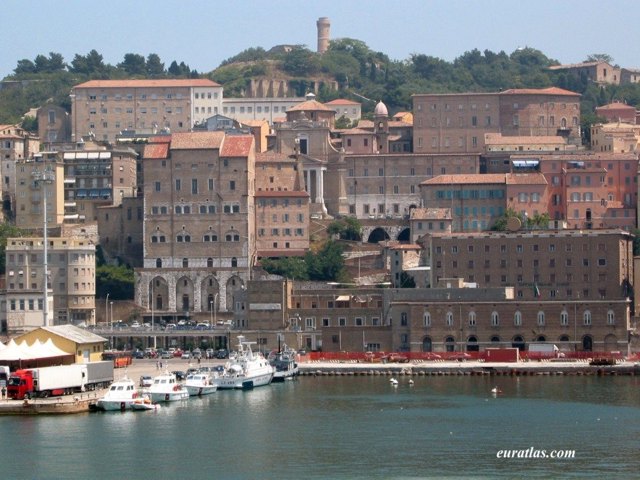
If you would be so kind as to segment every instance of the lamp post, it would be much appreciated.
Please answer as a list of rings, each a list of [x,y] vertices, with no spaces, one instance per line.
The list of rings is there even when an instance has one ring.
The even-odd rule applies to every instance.
[[[214,296],[213,305],[213,322],[212,327],[216,325],[217,323],[217,313],[216,308],[218,296],[218,292],[216,292]]]
[[[43,322],[45,327],[49,327],[48,312],[48,249],[47,226],[47,190],[46,185],[54,182],[55,178],[55,174],[51,168],[44,168],[43,171],[36,169],[31,173],[35,185],[42,184],[43,202],[43,285],[43,293],[44,297],[43,308]]]
[[[110,301],[109,306],[110,306],[110,310],[109,319],[111,331],[113,332],[113,301]],[[113,336],[114,335],[111,335],[110,339],[110,345],[112,349]]]
[[[154,280],[152,280],[151,287],[150,301],[151,317],[151,329],[153,333],[154,331],[154,288],[153,290],[154,285],[154,283],[153,285]],[[153,339],[153,346],[155,352],[156,350],[157,343],[157,339],[154,332]]]
[[[105,301],[105,321],[109,326],[109,314],[108,301],[110,293],[107,293]]]

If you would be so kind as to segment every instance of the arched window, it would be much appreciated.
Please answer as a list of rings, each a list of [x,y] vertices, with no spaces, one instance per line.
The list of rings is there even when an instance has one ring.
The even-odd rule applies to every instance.
[[[569,315],[567,311],[565,310],[564,309],[561,313],[560,318],[560,325],[563,326],[568,326],[569,322]]]
[[[583,314],[583,323],[585,326],[589,326],[592,325],[592,319],[591,312],[588,310],[586,310]]]
[[[156,260],[156,268],[162,268],[162,259],[158,258]]]
[[[452,327],[453,325],[453,314],[450,310],[446,315],[446,326],[448,327]]]
[[[615,323],[615,314],[613,310],[608,310],[607,313],[607,324],[610,325],[614,325]]]
[[[491,314],[491,326],[495,327],[499,326],[499,315],[497,311],[493,311]]]
[[[445,338],[445,351],[450,352],[454,352],[455,350],[455,339],[451,336],[449,336]]]
[[[231,262],[231,266],[234,267],[234,268],[238,266],[237,258],[236,257],[232,257]]]
[[[474,311],[470,311],[468,315],[468,323],[470,327],[476,326],[476,314]]]
[[[543,311],[539,311],[537,314],[537,325],[540,326],[544,326],[545,324],[545,315]]]
[[[188,268],[189,265],[188,258],[183,258],[182,261],[182,267],[184,268]]]
[[[423,323],[424,327],[431,327],[431,317],[430,312],[426,311],[428,312],[424,312],[423,317]]]
[[[499,343],[500,341],[500,337],[498,336],[492,336],[490,340],[493,343]]]
[[[209,257],[208,259],[207,257],[207,266],[208,268],[212,268],[213,266],[213,258]]]
[[[514,314],[514,326],[521,326],[522,324],[522,315],[520,311],[516,311]]]

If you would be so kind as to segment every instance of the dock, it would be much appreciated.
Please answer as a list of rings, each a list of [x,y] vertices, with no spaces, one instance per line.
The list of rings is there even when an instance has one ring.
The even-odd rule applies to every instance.
[[[94,408],[99,398],[103,395],[104,391],[93,391],[91,392],[79,393],[72,395],[43,399],[15,400],[5,399],[0,400],[0,415],[51,415],[64,414],[85,413],[90,411]]]

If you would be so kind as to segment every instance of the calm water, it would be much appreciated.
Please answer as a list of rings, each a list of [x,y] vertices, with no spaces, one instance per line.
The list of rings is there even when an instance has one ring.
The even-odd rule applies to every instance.
[[[303,377],[297,381],[247,391],[220,391],[206,398],[168,405],[158,412],[97,413],[59,417],[0,417],[0,450],[4,459],[0,468],[2,479],[60,479],[233,478],[431,478],[435,477],[572,478],[637,478],[640,465],[640,377],[416,377],[412,388],[402,376],[398,388],[390,386],[388,377]],[[496,452],[502,449],[574,449],[574,460],[496,459]],[[497,384],[504,393],[496,397],[489,392]]]

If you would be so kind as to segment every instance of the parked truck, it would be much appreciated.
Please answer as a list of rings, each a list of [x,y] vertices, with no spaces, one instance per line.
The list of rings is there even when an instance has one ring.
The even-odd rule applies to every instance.
[[[0,366],[0,388],[6,388],[10,374],[10,370],[8,366]]]
[[[113,363],[110,361],[89,363],[25,369],[18,370],[10,376],[8,384],[8,397],[17,400],[39,397],[43,398],[68,394],[107,387],[113,380]]]
[[[530,354],[530,357],[543,358],[558,358],[565,355],[560,353],[558,348],[555,344],[547,343],[529,343],[528,350]]]

